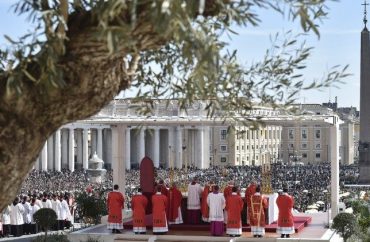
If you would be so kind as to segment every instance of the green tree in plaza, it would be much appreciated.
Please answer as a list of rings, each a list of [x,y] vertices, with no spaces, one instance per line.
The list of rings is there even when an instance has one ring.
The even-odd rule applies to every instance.
[[[63,124],[86,118],[96,113],[121,91],[135,86],[138,91],[136,100],[148,100],[152,98],[179,98],[180,107],[185,108],[197,99],[208,99],[206,109],[210,117],[221,109],[225,118],[236,113],[243,117],[251,108],[253,100],[273,107],[292,103],[300,90],[325,87],[346,77],[346,68],[334,67],[317,80],[306,80],[301,73],[312,47],[307,47],[302,36],[277,35],[270,48],[262,59],[245,67],[238,63],[236,51],[231,49],[225,37],[234,35],[234,30],[258,25],[264,18],[256,13],[261,9],[278,12],[289,19],[300,23],[302,31],[319,36],[318,26],[327,14],[327,5],[329,0],[161,0],[20,0],[13,8],[16,14],[22,14],[37,27],[19,39],[9,39],[9,47],[0,50],[0,191],[0,210],[13,199],[25,177],[33,165],[47,138]],[[150,115],[151,100],[142,111]]]

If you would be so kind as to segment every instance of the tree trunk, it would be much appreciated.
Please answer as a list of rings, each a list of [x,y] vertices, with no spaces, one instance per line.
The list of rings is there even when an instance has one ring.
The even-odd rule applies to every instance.
[[[18,96],[16,94],[6,95],[6,80],[0,80],[0,195],[0,211],[13,200],[18,193],[22,183],[31,169],[47,138],[61,126],[67,123],[86,118],[96,113],[116,96],[121,88],[127,88],[130,79],[123,65],[124,51],[109,57],[105,41],[96,41],[92,32],[81,33],[76,36],[71,36],[72,40],[67,45],[67,52],[60,62],[60,67],[63,71],[65,86],[60,88],[50,87],[34,83],[28,80],[22,80],[22,94]]]
[[[25,80],[20,80],[22,91],[20,95],[16,93],[6,93],[7,76],[0,75],[0,192],[0,211],[13,200],[19,191],[22,183],[31,169],[45,142],[49,136],[64,124],[87,118],[96,113],[113,99],[120,91],[129,88],[139,58],[135,53],[158,48],[169,41],[171,33],[158,33],[154,31],[153,22],[149,16],[152,9],[146,3],[137,8],[137,20],[125,39],[119,39],[118,48],[113,55],[109,55],[106,39],[98,39],[98,18],[89,12],[75,12],[68,17],[68,29],[64,55],[59,60],[57,68],[63,73],[64,86],[57,88],[45,83],[35,83],[24,77]],[[219,5],[213,0],[207,0],[204,15],[210,15],[217,14]],[[38,77],[41,71],[38,65],[31,63],[26,71]],[[122,13],[120,21],[125,20],[130,21],[130,10]],[[129,54],[134,61],[128,67],[124,59]],[[128,43],[136,43],[130,49],[126,49]],[[48,55],[45,51],[41,50],[40,55]],[[136,52],[132,53],[134,48]]]

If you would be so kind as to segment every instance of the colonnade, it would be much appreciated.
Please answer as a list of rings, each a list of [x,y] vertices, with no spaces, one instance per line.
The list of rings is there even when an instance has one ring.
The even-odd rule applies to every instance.
[[[123,162],[127,170],[139,166],[142,159],[146,156],[150,157],[153,161],[155,167],[168,167],[181,168],[187,165],[191,165],[201,168],[208,168],[210,156],[209,147],[209,127],[201,126],[197,127],[171,126],[131,126],[118,124],[122,128],[116,129],[117,125],[87,126],[76,127],[72,125],[66,126],[61,128],[48,138],[37,160],[34,168],[41,170],[51,170],[60,171],[63,169],[68,169],[73,172],[76,169],[88,169],[88,162],[90,157],[95,153],[105,162],[107,169],[114,168],[114,157],[113,146],[119,143],[123,144],[119,148],[124,154],[124,159],[117,162]],[[124,135],[117,135],[116,132],[123,132]],[[121,138],[125,140],[116,140]]]

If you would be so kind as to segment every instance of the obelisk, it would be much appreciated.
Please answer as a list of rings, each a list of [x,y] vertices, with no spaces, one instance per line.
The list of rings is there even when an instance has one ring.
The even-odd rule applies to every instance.
[[[359,181],[360,184],[370,184],[370,43],[369,32],[367,28],[367,12],[366,8],[368,4],[365,0],[363,5],[364,7],[364,16],[363,20],[364,24],[364,28],[361,33],[361,58],[360,81],[360,135],[359,152],[360,156],[359,163],[359,170],[360,174]]]

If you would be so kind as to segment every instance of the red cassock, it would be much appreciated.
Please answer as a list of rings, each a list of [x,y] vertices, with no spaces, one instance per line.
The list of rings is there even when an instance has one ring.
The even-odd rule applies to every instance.
[[[163,184],[160,184],[161,188],[161,192],[163,195],[168,196],[168,191],[167,187]]]
[[[165,195],[156,193],[156,194],[152,196],[153,216],[153,227],[166,227],[167,223],[166,218],[166,209],[168,205],[168,200],[166,196]]]
[[[228,216],[227,219],[227,228],[241,228],[241,214],[243,207],[244,204],[242,199],[239,195],[235,194],[236,195],[230,194],[226,200],[226,208]]]
[[[134,195],[132,198],[131,204],[133,212],[133,227],[144,227],[146,226],[145,221],[145,213],[148,202],[147,198],[143,195],[139,194],[140,195]]]
[[[201,195],[201,213],[203,218],[209,218],[209,208],[207,202],[207,198],[210,192],[210,186],[208,185],[206,185]]]
[[[124,198],[121,192],[111,191],[113,192],[109,192],[107,201],[108,211],[108,222],[111,223],[122,223],[122,210],[124,206]]]
[[[225,187],[223,194],[224,192],[225,201],[228,197],[228,196],[232,194],[232,186],[229,186]]]
[[[250,208],[251,206],[251,198],[256,192],[256,184],[253,183],[249,185],[246,190],[245,195],[245,202],[247,205],[248,210],[246,211],[248,211],[247,218],[248,224],[249,222],[249,218],[252,216],[251,212],[252,212]]]
[[[279,195],[276,201],[279,211],[278,220],[278,226],[281,227],[293,227],[294,225],[294,221],[292,213],[292,209],[294,206],[294,201],[293,197],[287,194],[282,194],[284,195]]]
[[[169,189],[167,198],[168,198],[169,205],[168,214],[168,220],[172,222],[174,222],[179,215],[178,211],[179,211],[178,209],[181,205],[182,199],[182,195],[180,191],[175,187],[173,187]]]
[[[264,209],[268,208],[268,200],[258,193],[255,193],[251,198],[251,204],[250,211],[251,209],[250,215],[251,213],[250,221],[250,225],[252,226],[263,227],[266,225],[265,218],[265,214]]]

